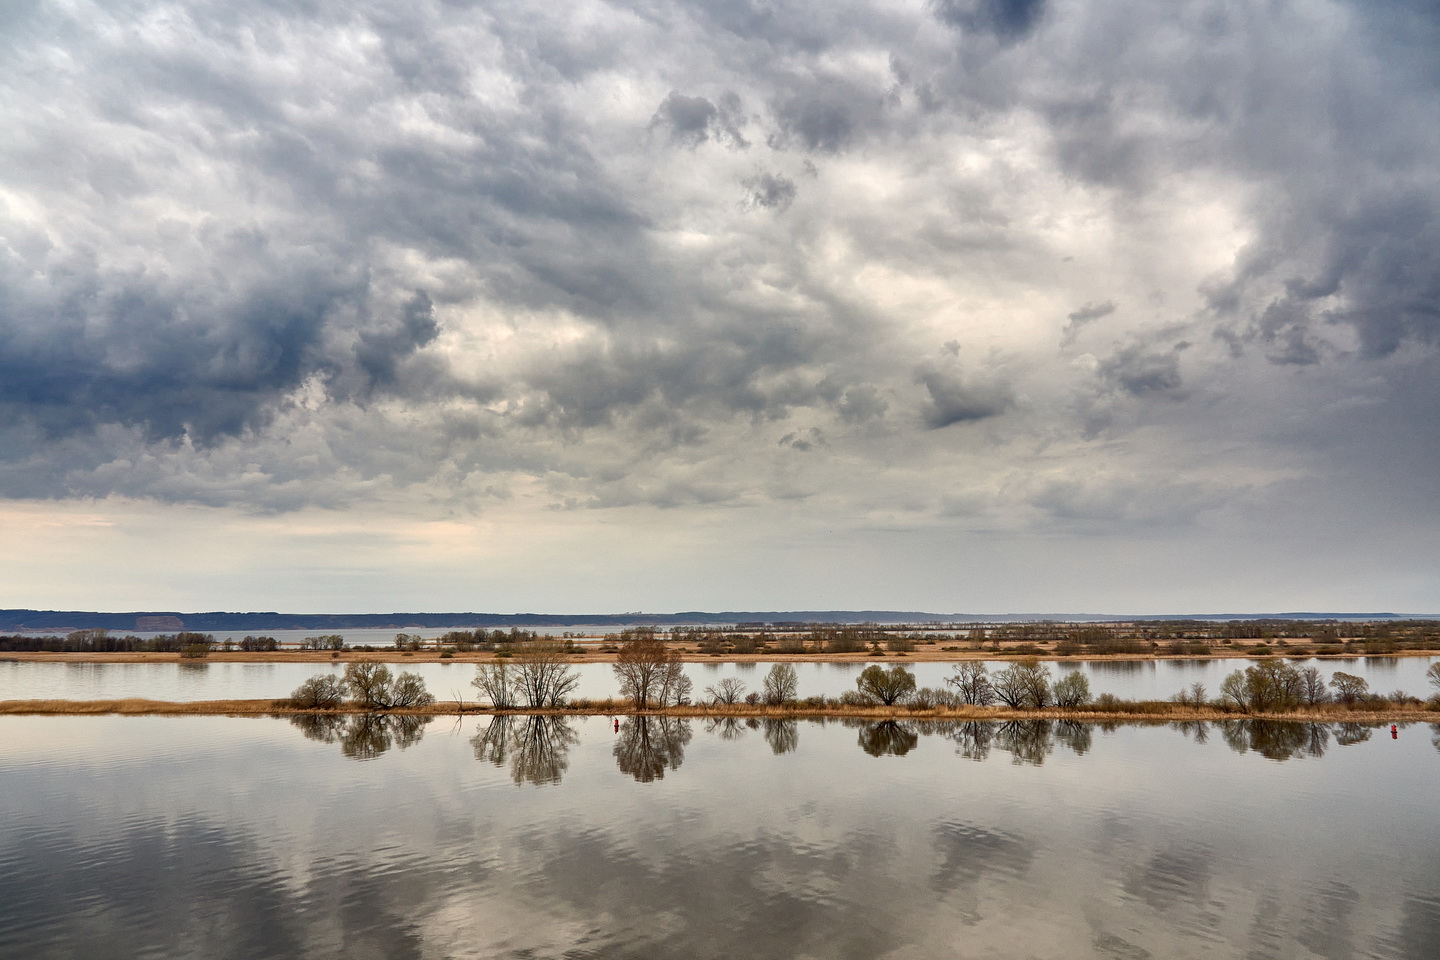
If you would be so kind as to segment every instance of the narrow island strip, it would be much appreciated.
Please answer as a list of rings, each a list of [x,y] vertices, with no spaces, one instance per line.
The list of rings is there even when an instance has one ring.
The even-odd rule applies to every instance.
[[[1296,710],[1252,711],[1180,704],[1167,701],[1116,701],[1099,710],[1094,704],[1072,708],[1015,709],[1003,706],[944,706],[825,704],[697,704],[639,707],[629,700],[581,700],[551,708],[519,707],[498,709],[489,704],[459,701],[437,701],[417,706],[383,709],[355,701],[321,709],[300,707],[284,699],[171,701],[131,698],[103,700],[32,699],[0,701],[0,715],[75,715],[280,717],[306,715],[382,714],[412,716],[505,715],[514,716],[657,716],[683,718],[892,719],[953,721],[1066,720],[1085,722],[1173,722],[1254,719],[1300,722],[1440,722],[1440,710],[1425,704],[1354,709],[1341,704],[1327,704]]]

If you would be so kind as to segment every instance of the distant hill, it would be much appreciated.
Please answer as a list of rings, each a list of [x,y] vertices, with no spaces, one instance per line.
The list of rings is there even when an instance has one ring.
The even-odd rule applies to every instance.
[[[38,631],[59,632],[87,628],[105,628],[117,631],[240,631],[311,630],[319,632],[353,629],[561,627],[574,626],[620,627],[654,625],[853,623],[983,623],[1048,621],[1091,622],[1146,620],[1258,620],[1263,619],[1363,621],[1407,619],[1438,619],[1432,616],[1385,613],[1341,613],[1307,612],[1264,614],[1224,614],[1137,616],[1089,614],[979,614],[884,610],[745,611],[602,614],[391,613],[387,614],[288,614],[273,612],[209,612],[189,613],[173,611],[107,612],[0,609],[0,631]]]

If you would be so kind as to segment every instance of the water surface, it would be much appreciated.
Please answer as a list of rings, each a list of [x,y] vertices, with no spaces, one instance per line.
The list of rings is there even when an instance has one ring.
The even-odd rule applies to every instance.
[[[352,717],[323,722],[228,718],[1,717],[0,731],[0,957],[726,957],[1340,957],[1431,958],[1440,939],[1440,828],[1432,804],[1440,785],[1439,731],[1424,725],[1384,728],[1258,723],[1141,727],[1043,723],[942,725],[655,720],[588,718],[423,720]]]
[[[131,697],[177,701],[232,699],[273,699],[287,696],[306,679],[317,674],[343,672],[343,665],[311,662],[220,663],[77,663],[5,661],[0,657],[0,699],[115,699]],[[1129,699],[1164,699],[1196,682],[1204,683],[1213,697],[1226,674],[1256,662],[1242,659],[1050,662],[1052,674],[1077,668],[1088,675],[1093,693],[1107,692]],[[1433,691],[1424,676],[1432,657],[1295,660],[1298,666],[1316,665],[1327,677],[1338,670],[1366,677],[1375,692],[1388,693],[1397,689],[1423,697]],[[430,691],[443,700],[475,700],[473,663],[450,662],[406,664],[403,660],[390,668],[421,673]],[[855,679],[868,663],[810,663],[795,663],[801,696],[819,695],[836,696],[855,687]],[[750,690],[760,690],[769,663],[716,662],[687,663],[697,697],[724,677],[740,677]],[[581,680],[575,696],[603,699],[618,695],[618,687],[610,664],[576,664]],[[883,665],[901,664],[915,672],[920,686],[942,687],[954,663],[920,662],[887,656]],[[1007,664],[991,662],[992,671]]]

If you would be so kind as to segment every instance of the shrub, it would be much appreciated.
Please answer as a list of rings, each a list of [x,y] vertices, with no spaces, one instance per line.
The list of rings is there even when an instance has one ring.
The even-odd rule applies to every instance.
[[[399,675],[395,680],[389,692],[389,707],[401,709],[423,707],[434,703],[435,699],[428,691],[420,675],[406,672]]]
[[[434,702],[434,698],[426,689],[423,680],[417,673],[403,673],[395,678],[384,664],[363,661],[349,664],[344,674],[344,686],[361,706],[374,709],[409,708],[424,706]]]
[[[1361,677],[1336,670],[1329,684],[1334,691],[1336,701],[1351,707],[1368,695],[1368,681]]]
[[[1072,671],[1054,683],[1052,692],[1056,705],[1068,708],[1074,708],[1082,706],[1089,702],[1091,698],[1088,678],[1082,673],[1078,671]]]
[[[916,689],[916,682],[914,674],[904,668],[897,665],[887,670],[877,665],[872,665],[863,670],[857,679],[857,689],[864,695],[883,704],[890,705],[905,702],[913,695]]]
[[[304,709],[334,709],[344,703],[345,685],[341,679],[333,675],[323,675],[308,678],[290,695],[289,702],[291,706]]]

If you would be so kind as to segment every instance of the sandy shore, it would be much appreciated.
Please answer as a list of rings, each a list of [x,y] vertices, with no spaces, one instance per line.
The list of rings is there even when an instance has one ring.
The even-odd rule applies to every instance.
[[[1008,650],[942,650],[923,646],[910,653],[887,652],[883,657],[868,653],[829,654],[817,653],[788,654],[772,652],[745,655],[729,654],[714,656],[684,647],[676,648],[684,662],[704,663],[815,662],[819,663],[922,662],[958,662],[972,660],[1005,660],[1035,657],[1043,661],[1136,661],[1159,660],[1252,659],[1289,656],[1282,648],[1262,656],[1237,648],[1218,646],[1206,654],[1172,654],[1161,651],[1136,654],[1100,654],[1080,653],[1072,655],[1021,653]],[[202,659],[184,659],[177,653],[133,652],[93,653],[0,652],[0,662],[116,663],[181,663],[200,666],[206,663],[339,663],[369,661],[403,665],[418,663],[481,663],[496,660],[496,655],[488,652],[454,653],[446,658],[436,651],[407,652],[385,650],[377,651],[341,651],[213,652]],[[1296,656],[1325,660],[1353,660],[1359,658],[1440,657],[1440,650],[1408,650],[1388,653],[1300,654]],[[572,663],[613,663],[617,655],[583,648],[568,658]]]

